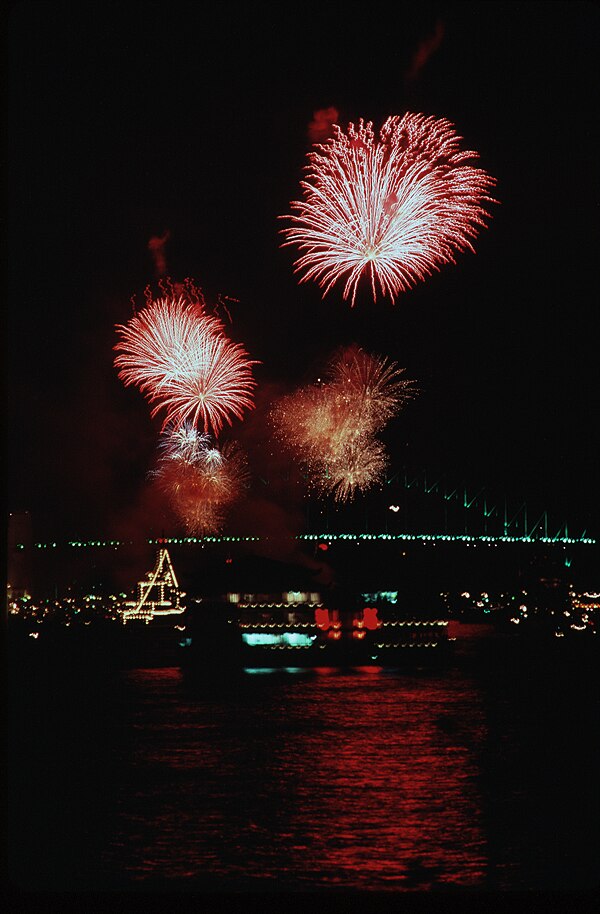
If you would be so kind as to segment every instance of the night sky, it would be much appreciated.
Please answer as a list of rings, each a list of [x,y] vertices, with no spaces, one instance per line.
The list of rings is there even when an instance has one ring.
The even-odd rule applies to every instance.
[[[155,272],[147,241],[168,230],[167,271],[176,281],[192,276],[212,301],[219,292],[232,297],[230,335],[259,360],[257,410],[230,432],[248,448],[254,476],[270,472],[264,448],[254,457],[251,443],[264,439],[265,411],[273,395],[314,380],[336,346],[352,342],[398,361],[422,392],[385,431],[393,467],[410,466],[529,504],[580,531],[599,536],[597,363],[598,159],[597,62],[600,14],[596,4],[562,3],[366,4],[359,17],[349,4],[13,3],[7,23],[7,292],[5,300],[6,439],[8,508],[31,511],[35,538],[103,535],[161,526],[147,491],[160,425],[137,390],[123,387],[113,366],[114,324],[126,322]],[[279,220],[298,193],[313,111],[337,107],[341,126],[364,116],[378,128],[388,115],[417,111],[449,119],[497,182],[492,220],[468,253],[391,304],[362,288],[353,311],[337,286],[323,301],[316,283],[298,284],[293,272],[294,249],[280,247]]]

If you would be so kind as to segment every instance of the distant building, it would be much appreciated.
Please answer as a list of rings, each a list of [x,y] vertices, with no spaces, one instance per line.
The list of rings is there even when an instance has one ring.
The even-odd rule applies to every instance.
[[[9,602],[31,595],[33,587],[33,574],[32,563],[33,541],[31,515],[27,512],[9,513],[8,522],[8,530],[7,581],[7,601]]]

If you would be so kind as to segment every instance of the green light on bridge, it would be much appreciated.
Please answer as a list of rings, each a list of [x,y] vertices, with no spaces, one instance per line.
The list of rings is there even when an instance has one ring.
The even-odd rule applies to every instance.
[[[537,543],[570,545],[577,544],[595,545],[597,541],[591,537],[582,536],[578,538],[565,536],[501,536],[457,534],[412,534],[406,533],[394,534],[384,533],[378,534],[336,533],[323,532],[319,534],[301,534],[290,539],[311,542],[319,541],[328,543],[341,542],[402,542],[425,543],[505,544],[510,543],[533,544]],[[267,541],[270,537],[246,536],[212,536],[208,537],[171,537],[151,538],[146,541],[149,545],[171,545],[222,544]],[[74,548],[115,548],[127,545],[126,541],[108,540],[80,541],[68,541],[64,545]],[[44,543],[39,542],[34,544],[37,549],[56,548],[61,544],[56,542]]]

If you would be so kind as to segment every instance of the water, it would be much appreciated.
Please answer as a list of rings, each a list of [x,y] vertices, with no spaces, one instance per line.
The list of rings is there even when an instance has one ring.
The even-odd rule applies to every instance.
[[[198,889],[212,891],[293,891],[339,889],[377,891],[581,890],[597,885],[598,820],[595,672],[571,660],[562,666],[481,643],[441,670],[247,671],[236,681],[189,683],[177,667],[108,672],[63,669],[60,664],[43,673],[19,670],[11,676],[9,862],[15,883],[34,889]]]

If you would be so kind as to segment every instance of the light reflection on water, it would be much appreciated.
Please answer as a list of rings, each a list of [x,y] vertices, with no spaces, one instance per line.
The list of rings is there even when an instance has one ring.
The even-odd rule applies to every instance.
[[[225,891],[343,889],[577,890],[595,887],[600,849],[598,794],[597,657],[521,650],[493,638],[464,649],[446,669],[401,671],[369,667],[347,673],[335,668],[274,670],[190,681],[176,668],[111,671],[53,660],[50,666],[15,665],[10,677],[8,847],[11,878],[28,890],[124,889]]]
[[[301,888],[334,885],[350,888],[427,888],[437,886],[483,887],[488,860],[479,774],[487,727],[480,693],[469,677],[455,671],[403,674],[371,668],[349,673],[330,669],[311,671],[295,669],[259,673],[248,672],[227,691],[188,691],[178,669],[138,670],[124,674],[134,736],[122,753],[116,831],[104,855],[105,866],[141,880],[149,876],[209,878]]]

